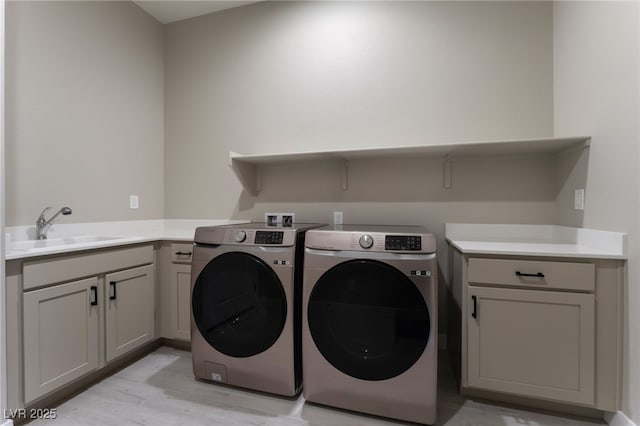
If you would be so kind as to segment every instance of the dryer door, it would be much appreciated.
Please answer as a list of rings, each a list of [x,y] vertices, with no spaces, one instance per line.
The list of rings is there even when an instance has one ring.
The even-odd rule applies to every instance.
[[[204,267],[194,284],[192,295],[192,306],[194,320],[200,333],[211,346],[223,354],[234,357],[247,357],[261,353],[273,345],[283,330],[287,312],[286,296],[282,284],[274,271],[263,261],[257,257],[247,253],[237,252],[229,252],[216,257]]]
[[[318,349],[329,363],[347,375],[364,380],[384,380],[400,375],[411,367],[421,356],[429,340],[430,321],[429,314],[424,298],[414,283],[404,274],[388,264],[373,260],[352,260],[338,264],[322,275],[315,285],[308,302],[308,322],[311,335]]]

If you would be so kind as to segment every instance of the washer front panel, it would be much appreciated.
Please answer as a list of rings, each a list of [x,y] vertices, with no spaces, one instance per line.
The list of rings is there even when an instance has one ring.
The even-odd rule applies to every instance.
[[[430,321],[427,307],[419,291],[410,279],[397,269],[379,261],[362,259],[345,262],[332,268],[322,275],[316,284],[308,302],[308,320],[310,332],[318,349],[329,363],[349,376],[365,380],[384,380],[400,375],[411,367],[421,356],[429,340]]]
[[[432,424],[436,421],[437,367],[437,262],[435,254],[416,254],[329,250],[306,248],[305,253],[303,294],[303,390],[306,401],[420,423]],[[310,301],[312,296],[316,297],[315,289],[322,281],[327,272],[342,265],[346,265],[355,260],[377,261],[397,270],[399,274],[411,282],[417,291],[417,298],[424,302],[429,314],[428,339],[423,351],[416,361],[405,371],[387,379],[377,380],[362,379],[346,373],[331,363],[321,351],[311,330],[314,319],[310,312],[315,309]],[[389,319],[380,324],[377,320],[373,320],[374,328],[365,334],[360,346],[360,358],[366,343],[372,348],[370,336],[377,333],[383,338],[390,335],[387,326],[393,322]],[[360,300],[349,300],[350,305],[359,304]],[[354,357],[358,356],[358,346],[355,346]],[[347,286],[351,285],[347,279],[341,283]],[[356,282],[356,287],[365,286]],[[344,332],[335,328],[337,333]],[[365,314],[369,319],[373,316]]]
[[[286,319],[287,305],[282,284],[271,267],[257,257],[247,253],[237,252],[229,252],[216,257],[206,265],[195,281],[192,296],[192,306],[194,321],[204,339],[213,347],[222,353],[234,357],[246,357],[255,355],[264,351],[271,347],[281,334]]]
[[[254,246],[242,247],[226,245],[200,245],[196,244],[194,248],[191,275],[192,293],[196,285],[196,282],[208,265],[215,259],[230,253],[239,253],[253,256],[259,259],[272,270],[281,284],[286,298],[286,316],[283,328],[277,340],[267,349],[252,356],[242,357],[230,356],[214,348],[203,336],[192,312],[191,325],[191,342],[194,377],[281,395],[292,396],[299,392],[301,379],[295,372],[295,367],[299,362],[294,349],[294,286],[294,265],[295,251],[293,247],[264,247]]]

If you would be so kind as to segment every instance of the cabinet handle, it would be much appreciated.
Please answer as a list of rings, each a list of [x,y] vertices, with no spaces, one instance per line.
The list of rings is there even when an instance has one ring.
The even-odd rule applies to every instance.
[[[515,274],[519,277],[523,276],[526,277],[535,277],[544,278],[545,276],[543,273],[539,272],[535,274],[527,273],[523,273],[519,271],[516,271]]]
[[[97,286],[92,286],[90,287],[91,295],[91,300],[90,305],[93,306],[97,306],[98,304],[98,299]]]
[[[192,254],[192,252],[185,252],[179,251],[174,254],[178,256],[182,255],[187,256],[191,256]]]
[[[473,311],[471,315],[475,320],[477,317],[477,297],[474,295],[472,295],[473,305]]]
[[[117,282],[115,281],[110,281],[110,285],[112,289],[111,295],[110,295],[109,299],[112,300],[116,300],[116,294],[117,296],[116,290],[116,286]]]

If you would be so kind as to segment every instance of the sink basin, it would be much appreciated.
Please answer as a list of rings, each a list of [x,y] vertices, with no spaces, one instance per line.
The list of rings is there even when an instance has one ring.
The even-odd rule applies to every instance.
[[[54,238],[42,240],[34,240],[16,241],[9,244],[9,250],[27,251],[31,251],[45,249],[55,247],[71,245],[87,244],[122,239],[125,237],[117,236],[89,235],[80,235],[78,236],[72,236],[61,238]]]

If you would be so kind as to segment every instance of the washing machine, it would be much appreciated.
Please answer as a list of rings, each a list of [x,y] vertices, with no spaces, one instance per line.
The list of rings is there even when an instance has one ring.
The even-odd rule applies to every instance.
[[[437,360],[437,277],[436,238],[423,227],[351,226],[344,225],[310,230],[306,234],[303,293],[303,362],[304,398],[310,402],[419,423],[432,424],[436,421]]]
[[[201,379],[287,396],[297,395],[301,387],[301,303],[302,265],[305,231],[321,225],[309,224],[295,224],[291,227],[271,226],[260,223],[202,227],[196,229],[191,274],[192,336],[191,343],[194,375]]]

